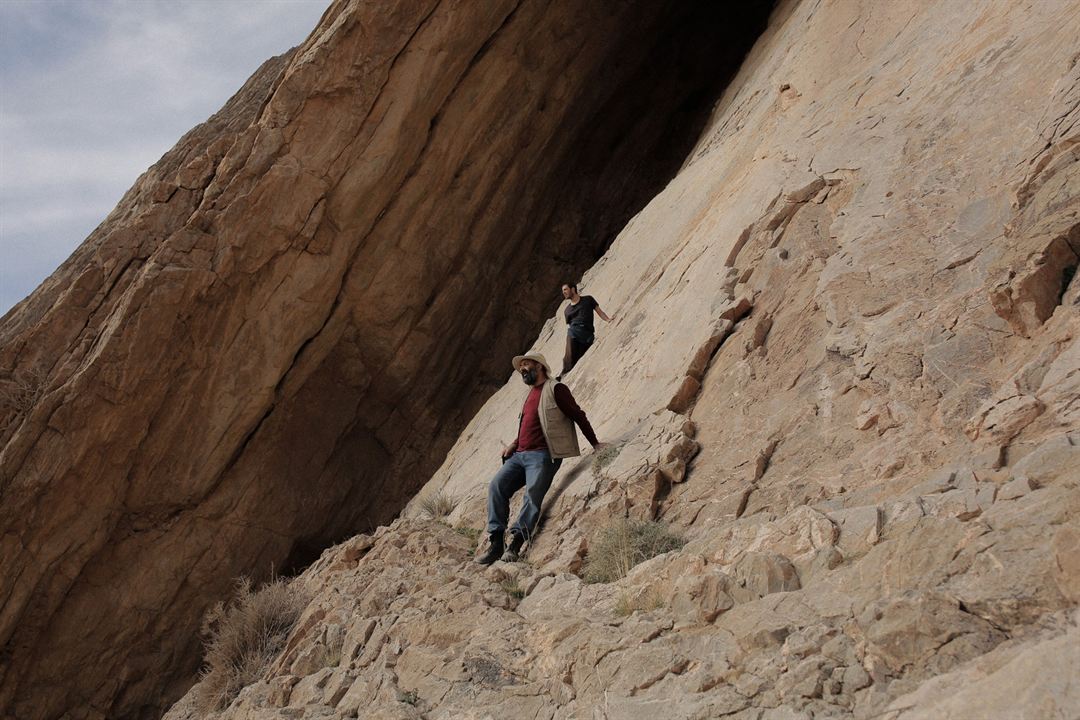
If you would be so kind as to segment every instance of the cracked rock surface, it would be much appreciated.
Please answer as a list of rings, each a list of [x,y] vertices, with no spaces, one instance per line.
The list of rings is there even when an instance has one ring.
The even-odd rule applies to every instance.
[[[514,377],[475,416],[403,520],[329,551],[297,581],[316,593],[307,613],[332,618],[349,632],[385,629],[294,686],[327,688],[269,701],[292,655],[242,694],[220,717],[555,718],[733,718],[757,720],[1068,717],[1080,703],[1078,639],[1080,571],[1080,284],[1074,279],[1080,242],[1080,67],[1076,54],[1080,5],[1063,1],[1020,9],[999,4],[832,2],[782,2],[676,178],[626,228],[582,283],[616,319],[566,380],[614,454],[565,462],[548,497],[542,526],[520,563],[477,567],[454,529],[483,528],[486,487],[500,443],[508,440],[525,390]],[[686,535],[686,546],[643,562],[614,583],[585,583],[582,570],[598,528],[622,517],[663,520]],[[561,355],[562,323],[555,314],[533,344],[550,358]],[[424,519],[422,498],[440,492],[457,503],[443,523]],[[320,641],[305,629],[291,653]],[[343,685],[364,700],[336,701]],[[183,702],[168,717],[193,717]],[[360,559],[349,543],[372,548]]]
[[[24,718],[157,716],[192,683],[199,661],[198,625],[204,609],[228,595],[235,576],[296,572],[333,543],[391,520],[435,470],[463,426],[506,376],[505,367],[557,303],[559,284],[592,264],[624,224],[678,169],[718,93],[764,24],[769,3],[755,3],[719,24],[716,8],[678,3],[611,0],[410,0],[391,2],[334,1],[303,45],[266,63],[221,111],[191,132],[139,179],[115,210],[54,275],[0,321],[0,710]]]
[[[257,124],[239,123],[231,145],[176,160],[167,178],[137,185],[156,206],[184,202],[182,231],[156,215],[137,215],[168,238],[143,259],[114,265],[117,312],[86,315],[102,293],[97,274],[62,287],[82,305],[31,297],[4,353],[39,353],[30,337],[50,325],[69,333],[70,378],[51,383],[8,439],[0,465],[63,477],[44,499],[25,472],[4,477],[4,513],[39,513],[44,500],[69,511],[48,515],[54,531],[4,533],[1,558],[12,582],[0,621],[8,654],[0,701],[10,704],[27,682],[63,684],[91,657],[113,673],[73,715],[94,717],[163,683],[137,649],[147,628],[206,587],[247,569],[234,548],[254,546],[257,560],[286,556],[316,516],[332,524],[357,498],[426,483],[398,519],[334,545],[296,579],[312,597],[281,655],[218,716],[223,719],[533,717],[551,720],[1065,717],[1080,703],[1078,636],[1080,584],[1080,160],[1080,3],[1068,0],[1032,4],[784,0],[723,94],[676,175],[625,227],[581,283],[616,321],[598,325],[598,341],[565,380],[613,453],[565,461],[547,497],[542,524],[520,563],[475,566],[467,533],[483,527],[485,493],[526,391],[502,357],[447,368],[440,387],[458,387],[459,373],[487,373],[489,395],[415,397],[439,369],[424,345],[462,311],[476,327],[438,347],[457,358],[512,339],[558,359],[565,339],[561,312],[521,310],[546,324],[529,338],[498,309],[543,283],[482,274],[531,205],[511,221],[496,208],[517,165],[499,165],[499,150],[557,162],[541,141],[501,146],[502,135],[474,139],[484,161],[440,163],[442,184],[419,183],[423,157],[456,152],[441,132],[475,111],[510,121],[520,95],[467,93],[469,75],[488,89],[487,64],[518,57],[532,82],[583,83],[572,62],[596,51],[559,14],[495,3],[368,5],[374,16],[354,23],[356,4],[336,3],[307,44],[251,81]],[[667,522],[688,541],[607,584],[581,579],[597,530],[624,517]],[[299,489],[275,468],[337,462],[369,467],[373,457],[394,469],[374,483]],[[176,392],[146,393],[112,337],[145,332],[157,371],[175,379]],[[163,445],[184,448],[176,462],[214,468],[162,506],[144,483],[171,460]],[[528,50],[538,22],[548,22],[569,70],[553,81]],[[239,356],[257,346],[264,362],[211,367],[207,350],[176,356],[174,338],[191,336]],[[369,87],[370,107],[335,124],[315,121],[340,92]],[[348,427],[320,451],[287,442],[296,422]],[[484,307],[436,299],[479,281],[515,288]],[[423,264],[408,264],[434,226],[461,228],[472,240],[425,252]],[[105,597],[139,620],[111,642],[98,615]],[[333,37],[371,44],[369,64],[337,68]],[[103,404],[145,408],[136,432],[92,411]],[[195,612],[165,635],[178,655],[194,653]],[[226,218],[259,211],[271,242],[255,243]],[[364,317],[363,306],[405,293],[399,312],[418,321]],[[153,297],[178,310],[169,335],[138,309]],[[444,523],[423,518],[422,499],[440,491],[455,502]],[[404,449],[435,436],[442,466],[424,465]],[[206,283],[201,314],[182,312],[189,282]],[[197,685],[165,717],[194,720]],[[424,91],[404,103],[393,93],[395,72]],[[114,590],[118,573],[140,578],[145,596]],[[120,485],[89,485],[84,478],[116,465]],[[323,308],[291,323],[284,300]],[[456,201],[481,210],[466,218],[445,209]],[[554,140],[571,117],[542,121]],[[84,524],[78,545],[55,527]],[[270,477],[268,484],[222,483],[231,478]],[[430,50],[468,44],[461,56]],[[571,241],[540,256],[563,258]],[[214,410],[194,424],[191,408]],[[78,440],[96,432],[106,447]]]

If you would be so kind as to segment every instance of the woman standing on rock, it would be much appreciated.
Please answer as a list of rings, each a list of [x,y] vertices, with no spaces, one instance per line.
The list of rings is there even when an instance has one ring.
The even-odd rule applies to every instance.
[[[580,296],[576,284],[563,284],[562,289],[563,297],[570,301],[565,311],[565,317],[568,327],[566,345],[562,370],[556,379],[561,380],[574,366],[594,342],[594,324],[593,315],[594,311],[604,322],[611,322],[613,318],[606,315],[592,296]]]

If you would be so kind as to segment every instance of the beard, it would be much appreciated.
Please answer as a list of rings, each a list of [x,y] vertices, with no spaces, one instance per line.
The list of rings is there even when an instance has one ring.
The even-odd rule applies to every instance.
[[[535,385],[537,378],[537,374],[535,370],[528,370],[521,373],[522,379],[524,383],[530,386]]]

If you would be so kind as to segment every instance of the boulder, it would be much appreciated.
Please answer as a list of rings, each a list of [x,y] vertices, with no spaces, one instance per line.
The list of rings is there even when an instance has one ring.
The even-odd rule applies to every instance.
[[[740,602],[754,600],[776,592],[786,592],[800,589],[801,585],[798,572],[788,559],[782,555],[767,553],[751,552],[743,555],[735,564],[731,572],[734,580],[733,597]]]

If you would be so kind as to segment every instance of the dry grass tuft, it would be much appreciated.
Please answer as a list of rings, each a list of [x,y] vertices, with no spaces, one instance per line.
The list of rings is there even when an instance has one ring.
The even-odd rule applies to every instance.
[[[591,467],[592,474],[596,478],[600,478],[603,468],[610,464],[619,454],[621,450],[621,446],[611,445],[595,454],[592,460]]]
[[[470,544],[470,552],[474,552],[478,546],[480,538],[482,534],[482,530],[475,528],[464,526],[454,527],[454,531],[469,540]]]
[[[228,604],[219,603],[206,615],[202,630],[207,639],[205,662],[195,704],[204,713],[217,711],[226,708],[243,688],[259,680],[285,645],[287,637],[310,599],[299,585],[279,578],[254,591],[248,578],[238,580],[235,597]]]
[[[425,516],[433,520],[440,520],[450,515],[460,502],[455,497],[440,490],[429,494],[419,500],[419,505],[420,513]]]
[[[653,588],[636,597],[631,596],[629,592],[623,591],[620,595],[615,608],[616,616],[625,617],[637,612],[650,612],[664,607],[665,602],[661,591],[657,588]]]
[[[602,528],[590,544],[584,568],[584,579],[590,583],[611,582],[625,576],[635,565],[658,555],[681,548],[686,542],[684,538],[673,532],[665,523],[622,519]]]
[[[501,589],[511,598],[517,600],[522,600],[525,596],[525,591],[520,585],[517,578],[503,580],[500,584]]]

